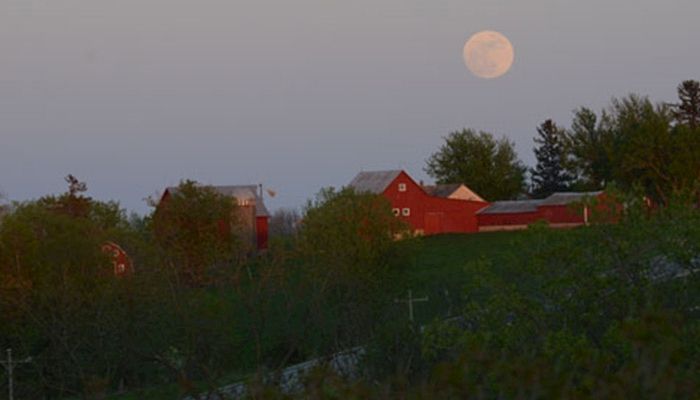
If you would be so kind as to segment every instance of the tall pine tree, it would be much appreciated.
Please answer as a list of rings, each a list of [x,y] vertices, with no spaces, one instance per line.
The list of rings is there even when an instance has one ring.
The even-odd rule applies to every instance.
[[[687,126],[692,129],[700,128],[700,82],[693,80],[686,80],[679,85],[677,89],[680,103],[674,106],[674,116],[679,123]]]
[[[532,192],[533,196],[537,198],[544,198],[555,192],[564,191],[568,191],[575,178],[569,173],[565,167],[565,163],[566,157],[564,148],[565,132],[561,129],[549,118],[537,128],[538,137],[533,138],[537,146],[534,148],[537,164],[535,168],[531,170]]]

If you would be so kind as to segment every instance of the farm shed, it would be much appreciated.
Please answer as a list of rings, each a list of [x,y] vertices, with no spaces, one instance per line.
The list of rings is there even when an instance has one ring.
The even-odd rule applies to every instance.
[[[552,227],[571,227],[583,225],[589,223],[590,211],[585,202],[592,199],[599,199],[603,196],[603,192],[557,192],[544,199],[536,200],[498,201],[481,210],[477,214],[479,226],[479,231],[489,231],[525,229],[528,225],[538,221],[545,221]]]
[[[348,186],[359,192],[367,192],[384,196],[390,201],[394,214],[409,224],[416,233],[428,235],[447,233],[457,233],[478,232],[476,212],[489,204],[464,185],[441,185],[424,187],[415,182],[405,171],[399,170],[359,172]]]
[[[269,213],[263,201],[262,185],[230,185],[226,186],[208,186],[221,195],[231,198],[237,205],[237,216],[242,223],[244,230],[243,234],[257,250],[267,249],[268,245],[268,231]],[[161,197],[158,207],[165,205],[169,197],[177,193],[177,187],[167,187]]]

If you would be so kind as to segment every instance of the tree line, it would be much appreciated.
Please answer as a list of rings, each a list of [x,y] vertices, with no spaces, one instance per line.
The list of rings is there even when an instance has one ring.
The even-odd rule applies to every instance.
[[[303,209],[303,224],[290,228],[289,217],[277,229],[268,252],[255,253],[235,201],[193,181],[183,181],[164,207],[154,201],[152,212],[145,216],[129,215],[115,202],[100,202],[86,195],[88,185],[68,175],[66,193],[8,205],[0,218],[0,349],[12,348],[17,357],[31,356],[33,360],[15,371],[18,398],[102,398],[106,395],[153,386],[170,385],[165,398],[196,394],[262,373],[369,342],[390,301],[410,244],[395,242],[395,237],[407,234],[405,225],[393,216],[387,199],[346,190],[324,190]],[[101,250],[105,242],[115,242],[129,254],[134,271],[115,276],[112,255]],[[4,375],[0,375],[0,388],[4,388]]]
[[[698,195],[700,176],[700,82],[688,79],[677,87],[678,99],[677,103],[655,103],[647,97],[632,94],[622,98],[615,98],[599,114],[586,107],[575,109],[571,126],[567,129],[548,119],[539,125],[534,139],[536,164],[533,168],[528,168],[518,159],[513,143],[505,138],[497,139],[491,134],[467,129],[450,133],[439,150],[429,157],[425,171],[440,183],[465,183],[488,200],[506,200],[524,197],[543,198],[555,192],[601,190],[612,186],[625,191],[638,191],[657,204],[666,204],[674,194]]]

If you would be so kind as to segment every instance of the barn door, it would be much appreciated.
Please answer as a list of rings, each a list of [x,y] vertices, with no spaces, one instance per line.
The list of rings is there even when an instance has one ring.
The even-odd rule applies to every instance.
[[[442,233],[443,229],[443,213],[435,212],[429,212],[425,214],[425,234],[428,235],[433,234]]]

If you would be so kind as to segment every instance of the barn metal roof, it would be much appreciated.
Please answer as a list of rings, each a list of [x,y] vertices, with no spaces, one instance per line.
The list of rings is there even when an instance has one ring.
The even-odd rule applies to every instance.
[[[536,212],[538,207],[542,202],[542,200],[516,200],[512,201],[500,201],[492,202],[489,206],[478,211],[477,214],[483,215],[496,214],[521,213],[532,212]]]
[[[423,186],[423,189],[431,196],[443,198],[447,198],[451,195],[458,189],[463,185],[461,184],[440,184],[436,185]]]
[[[359,192],[367,192],[375,194],[381,194],[389,185],[392,182],[397,178],[402,171],[400,170],[390,170],[388,171],[367,171],[358,173],[348,186]]]
[[[566,205],[577,202],[583,201],[589,198],[593,198],[598,196],[604,192],[600,191],[595,191],[593,192],[557,192],[542,200],[541,206],[551,206]]]
[[[235,198],[240,201],[255,201],[255,207],[256,217],[269,216],[269,213],[265,205],[262,197],[260,197],[258,190],[258,186],[254,185],[237,185],[215,186],[206,185],[223,196]],[[178,191],[178,187],[169,187],[165,189],[172,195],[176,195]]]
[[[597,191],[593,192],[557,192],[544,199],[538,200],[497,201],[490,204],[491,205],[477,212],[477,214],[487,215],[492,214],[525,213],[528,212],[536,212],[538,207],[543,206],[560,206],[578,202],[590,198],[595,197],[603,193],[602,191]]]

